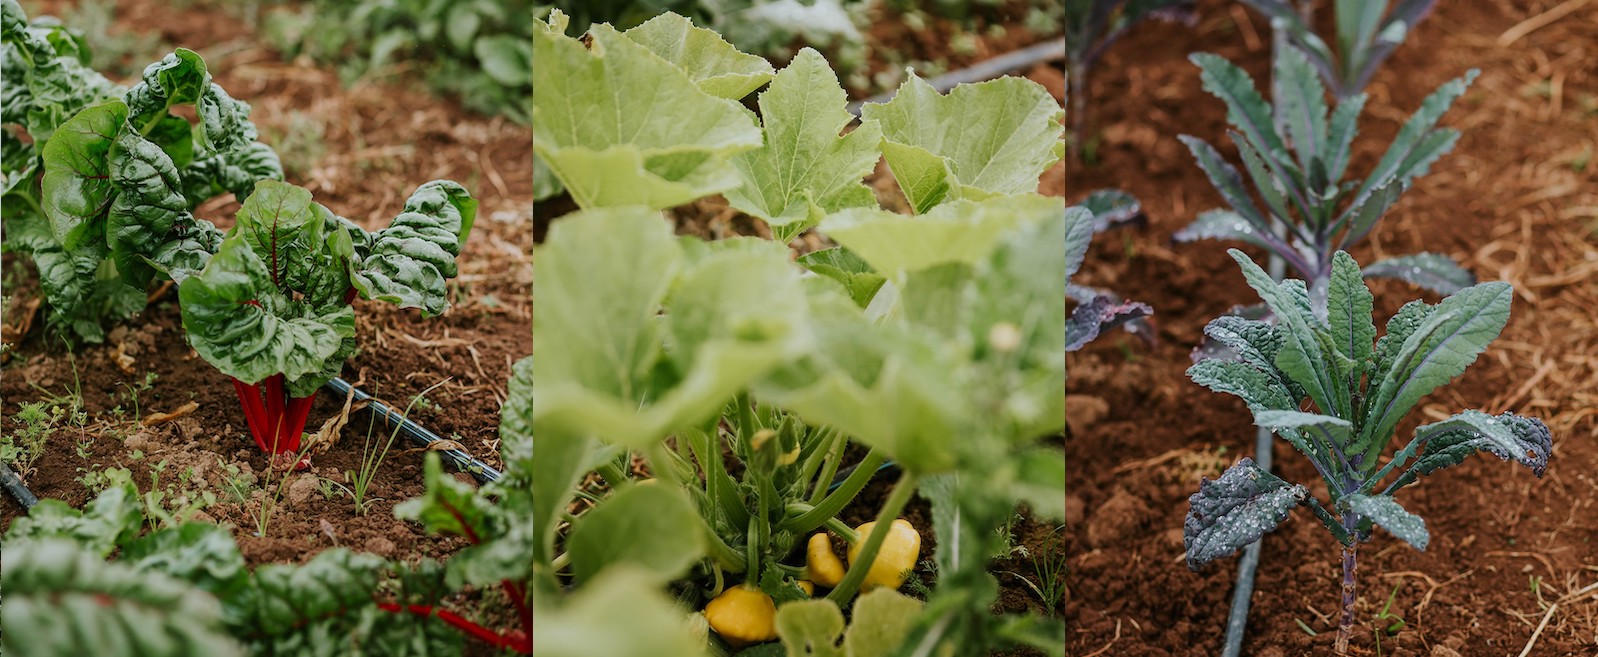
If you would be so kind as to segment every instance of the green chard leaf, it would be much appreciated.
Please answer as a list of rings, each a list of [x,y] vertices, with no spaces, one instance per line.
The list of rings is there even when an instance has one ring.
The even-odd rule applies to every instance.
[[[88,241],[104,241],[105,213],[115,192],[110,154],[126,123],[129,108],[120,101],[108,101],[84,110],[63,124],[43,147],[44,171],[41,182],[41,204],[57,240],[68,249],[77,249]]]
[[[997,195],[1020,194],[1036,190],[1039,177],[1060,159],[1063,110],[1043,87],[1025,78],[1008,77],[980,83],[960,85],[946,96],[912,72],[888,104],[865,104],[861,119],[881,125],[884,155],[903,193],[919,215],[946,201],[961,198],[978,200]]]
[[[402,212],[389,227],[372,234],[357,251],[357,261],[349,281],[365,298],[386,301],[404,308],[421,308],[425,317],[440,314],[448,307],[446,280],[457,274],[456,259],[459,254],[475,218],[477,202],[461,185],[451,181],[441,180],[423,184],[408,199]]]

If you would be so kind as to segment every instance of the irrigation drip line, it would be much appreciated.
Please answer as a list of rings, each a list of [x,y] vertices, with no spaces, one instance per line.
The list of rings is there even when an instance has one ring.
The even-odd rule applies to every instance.
[[[1247,545],[1239,562],[1231,606],[1229,610],[1222,657],[1239,657],[1241,653],[1263,542],[1263,537]],[[1258,467],[1268,472],[1272,469],[1272,430],[1261,426],[1256,432],[1255,461]],[[1279,256],[1270,255],[1267,265],[1268,271],[1273,280],[1280,281],[1285,277],[1285,263]]]
[[[353,387],[341,378],[333,378],[324,387],[338,396],[339,401],[353,394],[355,402],[370,402],[366,409],[382,418],[389,427],[396,430],[418,446],[427,447],[444,439],[404,416],[399,412],[368,394]],[[436,450],[460,469],[469,473],[480,483],[486,484],[499,479],[502,475],[498,470],[461,450],[453,449]]]
[[[0,486],[25,509],[30,509],[38,502],[38,498],[23,484],[19,476],[5,463],[0,462]]]
[[[828,489],[829,493],[837,489],[848,477],[852,473],[859,467],[859,462],[839,469]],[[886,460],[879,465],[876,472],[881,472],[890,468],[897,467],[892,460]]]
[[[983,61],[967,68],[945,74],[929,80],[930,84],[942,94],[960,84],[978,82],[998,77],[1009,72],[1044,62],[1064,60],[1066,51],[1064,37],[1036,44]],[[892,99],[894,92],[890,91],[862,101],[852,101],[847,105],[848,112],[859,118],[863,103],[886,103]]]

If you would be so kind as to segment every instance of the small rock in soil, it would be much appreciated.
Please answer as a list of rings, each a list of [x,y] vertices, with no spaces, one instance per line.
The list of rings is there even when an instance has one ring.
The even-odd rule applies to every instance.
[[[1430,653],[1430,657],[1461,657],[1461,653],[1453,649],[1441,644],[1434,644]]]
[[[1067,496],[1065,506],[1065,520],[1067,525],[1076,526],[1081,524],[1085,516],[1085,503],[1079,496]]]
[[[136,450],[147,451],[154,446],[149,433],[141,430],[127,437],[124,441],[124,446],[129,450]]]
[[[311,474],[297,476],[288,488],[287,495],[291,505],[297,507],[301,506],[310,500],[313,495],[317,494],[319,486],[318,478]]]
[[[1124,490],[1119,490],[1103,505],[1094,511],[1093,515],[1087,522],[1088,541],[1094,546],[1101,547],[1117,543],[1132,535],[1149,518],[1150,510],[1144,500]]]
[[[1070,395],[1065,398],[1066,406],[1066,418],[1068,426],[1068,432],[1074,435],[1079,435],[1102,420],[1109,412],[1109,404],[1103,399],[1095,396],[1077,395]]]
[[[383,557],[388,557],[392,556],[397,546],[393,541],[387,538],[379,536],[374,536],[366,541],[364,547],[367,552],[373,553]]]

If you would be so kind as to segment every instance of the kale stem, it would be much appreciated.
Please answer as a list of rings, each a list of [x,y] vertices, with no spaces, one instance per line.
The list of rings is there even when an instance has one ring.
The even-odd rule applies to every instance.
[[[1341,589],[1342,597],[1341,601],[1342,613],[1334,648],[1335,653],[1340,657],[1347,657],[1350,638],[1353,630],[1356,595],[1356,580],[1358,539],[1356,535],[1350,544],[1341,547],[1343,574]],[[1344,517],[1344,527],[1353,535],[1357,530],[1359,516],[1349,511]]]

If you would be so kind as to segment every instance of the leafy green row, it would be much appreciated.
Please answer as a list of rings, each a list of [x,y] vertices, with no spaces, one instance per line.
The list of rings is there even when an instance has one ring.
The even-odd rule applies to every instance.
[[[42,500],[27,517],[16,520],[4,538],[5,631],[0,646],[7,655],[60,655],[117,649],[117,654],[135,656],[322,655],[327,657],[461,654],[464,636],[530,655],[531,620],[528,593],[530,538],[530,358],[517,365],[500,426],[507,478],[474,491],[443,472],[435,454],[426,461],[426,493],[395,508],[398,517],[419,522],[436,534],[465,536],[473,544],[442,565],[428,560],[410,565],[336,547],[302,564],[272,564],[248,571],[228,528],[207,523],[189,523],[139,535],[145,518],[132,485],[110,487],[80,512],[57,500]],[[443,608],[442,600],[465,587],[502,587],[519,614],[516,626],[494,631]]]
[[[503,115],[525,124],[531,93],[529,39],[533,3],[529,0],[315,0],[292,7],[275,7],[266,17],[264,30],[270,40],[288,56],[306,55],[320,62],[337,64],[347,81],[392,64],[400,55],[417,64],[406,75],[423,78],[436,92],[459,99],[467,108],[484,113]]]
[[[52,323],[94,343],[103,339],[103,321],[125,317],[144,306],[143,286],[158,267],[182,267],[197,264],[187,256],[219,234],[210,223],[193,217],[190,211],[212,197],[230,192],[242,199],[249,195],[256,181],[283,178],[276,153],[255,140],[256,130],[248,120],[249,105],[234,100],[215,84],[199,55],[182,48],[148,67],[139,83],[124,91],[87,66],[88,48],[68,29],[43,20],[31,25],[14,0],[4,0],[0,7],[6,82],[0,113],[0,135],[4,141],[3,173],[7,248],[30,254],[37,264]],[[171,112],[179,106],[193,107],[198,120],[192,123]],[[139,252],[159,259],[156,265],[133,256]]]

